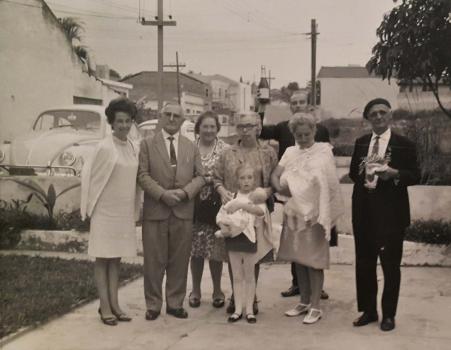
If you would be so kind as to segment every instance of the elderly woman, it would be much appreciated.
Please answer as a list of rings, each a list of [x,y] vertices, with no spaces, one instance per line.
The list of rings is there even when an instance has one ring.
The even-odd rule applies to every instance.
[[[225,248],[224,239],[215,237],[214,233],[218,229],[215,219],[221,205],[221,199],[214,187],[212,179],[214,165],[222,152],[228,145],[217,137],[220,128],[220,124],[217,115],[211,111],[207,111],[199,116],[194,127],[196,135],[199,135],[197,145],[201,155],[202,164],[206,174],[207,183],[201,190],[196,198],[195,203],[193,226],[193,237],[190,263],[193,289],[189,297],[189,305],[192,307],[199,307],[201,302],[201,282],[205,259],[209,259],[209,266],[213,284],[212,305],[217,308],[223,307],[225,298],[221,288],[221,281],[223,261],[227,261],[227,256]]]
[[[296,141],[296,145],[287,148],[271,178],[274,189],[281,194],[290,197],[284,207],[284,226],[280,242],[279,257],[282,260],[295,262],[301,297],[300,303],[293,309],[286,312],[286,316],[298,316],[307,312],[303,322],[309,324],[317,322],[323,316],[319,303],[324,280],[324,274],[323,270],[329,268],[329,250],[330,230],[335,224],[341,212],[342,202],[332,149],[330,143],[315,142],[316,123],[314,115],[307,113],[296,113],[289,123],[289,127]]]
[[[236,130],[238,138],[238,142],[229,148],[223,151],[216,162],[214,172],[214,179],[215,187],[220,195],[221,199],[224,204],[233,199],[234,195],[238,190],[238,180],[236,174],[238,167],[245,163],[250,164],[255,171],[256,177],[255,179],[257,188],[255,193],[264,193],[263,201],[272,195],[272,190],[270,186],[270,175],[277,165],[277,155],[272,147],[260,145],[257,139],[257,134],[261,129],[259,114],[252,112],[237,114],[236,121]],[[265,236],[261,238],[257,245],[258,249],[256,256],[259,257],[270,251],[273,246],[274,238]],[[227,313],[235,313],[234,299],[232,294],[229,306],[227,308]],[[256,302],[254,302],[254,314],[258,314],[258,307]],[[233,279],[229,265],[229,273],[232,283]],[[256,280],[258,276],[258,265],[256,265]]]
[[[87,216],[91,217],[88,254],[96,258],[95,262],[94,273],[100,300],[99,314],[103,323],[112,326],[117,325],[117,321],[131,321],[130,317],[125,314],[119,305],[118,298],[118,282],[119,268],[121,257],[136,256],[137,250],[135,227],[135,214],[139,205],[139,198],[136,194],[136,180],[138,165],[138,148],[129,140],[128,135],[137,112],[134,103],[126,98],[121,97],[111,101],[105,111],[108,121],[112,128],[112,134],[99,143],[91,159],[83,168],[82,175],[81,213],[83,218]]]

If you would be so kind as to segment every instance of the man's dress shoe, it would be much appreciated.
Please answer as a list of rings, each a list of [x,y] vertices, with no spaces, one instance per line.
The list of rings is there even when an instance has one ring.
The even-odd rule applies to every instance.
[[[160,314],[160,312],[158,311],[151,310],[147,310],[145,315],[145,319],[148,320],[156,320]]]
[[[381,323],[380,327],[382,331],[390,331],[394,329],[395,327],[395,319],[390,317],[386,317],[388,318],[383,318]]]
[[[286,291],[282,291],[281,293],[282,297],[290,297],[295,296],[300,294],[298,286],[290,286]]]
[[[352,322],[355,327],[361,327],[373,322],[377,322],[378,320],[378,315],[364,312],[362,315]]]
[[[184,319],[188,318],[188,314],[186,310],[183,308],[178,308],[174,309],[170,308],[166,308],[166,313],[173,316],[177,318]]]

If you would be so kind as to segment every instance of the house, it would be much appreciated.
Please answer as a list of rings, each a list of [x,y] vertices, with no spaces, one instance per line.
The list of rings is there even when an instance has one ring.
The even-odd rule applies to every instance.
[[[439,108],[438,103],[433,93],[429,87],[423,83],[417,80],[416,80],[411,83],[401,81],[399,83],[399,89],[398,100],[399,108],[411,111],[427,110],[431,110]],[[451,86],[444,83],[445,82],[440,82],[438,88],[438,93],[441,102],[446,109],[451,109]]]
[[[398,85],[393,80],[390,84],[387,80],[382,80],[380,76],[370,75],[365,67],[355,66],[342,66],[326,67],[322,66],[317,77],[320,82],[320,107],[322,114],[322,119],[327,118],[361,118],[364,107],[368,101],[374,98],[379,97],[387,99],[394,109],[398,108],[398,102],[397,98],[398,92]]]
[[[23,0],[19,1],[0,1],[0,63],[2,74],[0,88],[0,142],[10,141],[14,138],[30,128],[33,121],[41,111],[56,105],[64,105],[76,103],[106,104],[113,98],[119,96],[116,92],[101,81],[87,74],[85,65],[72,50],[72,45],[66,37],[60,23],[44,0]]]
[[[226,114],[233,115],[234,113],[253,110],[255,104],[251,85],[236,81],[219,74],[209,75],[190,73],[189,75],[210,85],[211,89],[212,107],[213,110],[220,114]]]
[[[203,112],[211,108],[211,90],[210,85],[187,74],[183,73],[179,73],[179,77],[181,97],[181,104],[186,116],[191,119],[193,119]],[[158,72],[154,71],[143,71],[138,73],[129,75],[123,78],[121,82],[133,85],[133,88],[130,92],[130,98],[135,101],[144,100],[146,109],[158,110]],[[177,79],[177,72],[163,72],[163,104],[170,102],[178,102]]]

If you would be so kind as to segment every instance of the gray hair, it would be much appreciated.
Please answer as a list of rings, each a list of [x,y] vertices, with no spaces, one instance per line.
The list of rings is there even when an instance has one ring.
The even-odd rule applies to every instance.
[[[316,130],[316,120],[315,116],[311,113],[301,112],[303,113],[297,113],[293,115],[288,124],[290,131],[293,134],[299,126],[303,125],[307,125],[312,131]]]

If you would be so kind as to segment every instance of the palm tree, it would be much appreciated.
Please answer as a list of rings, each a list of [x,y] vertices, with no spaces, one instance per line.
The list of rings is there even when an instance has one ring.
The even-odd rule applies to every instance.
[[[84,31],[83,23],[77,19],[72,17],[67,17],[63,18],[60,18],[59,21],[62,27],[67,40],[71,43],[72,49],[78,58],[87,66],[89,75],[96,74],[90,69],[88,47],[81,44],[82,40],[82,34]]]

